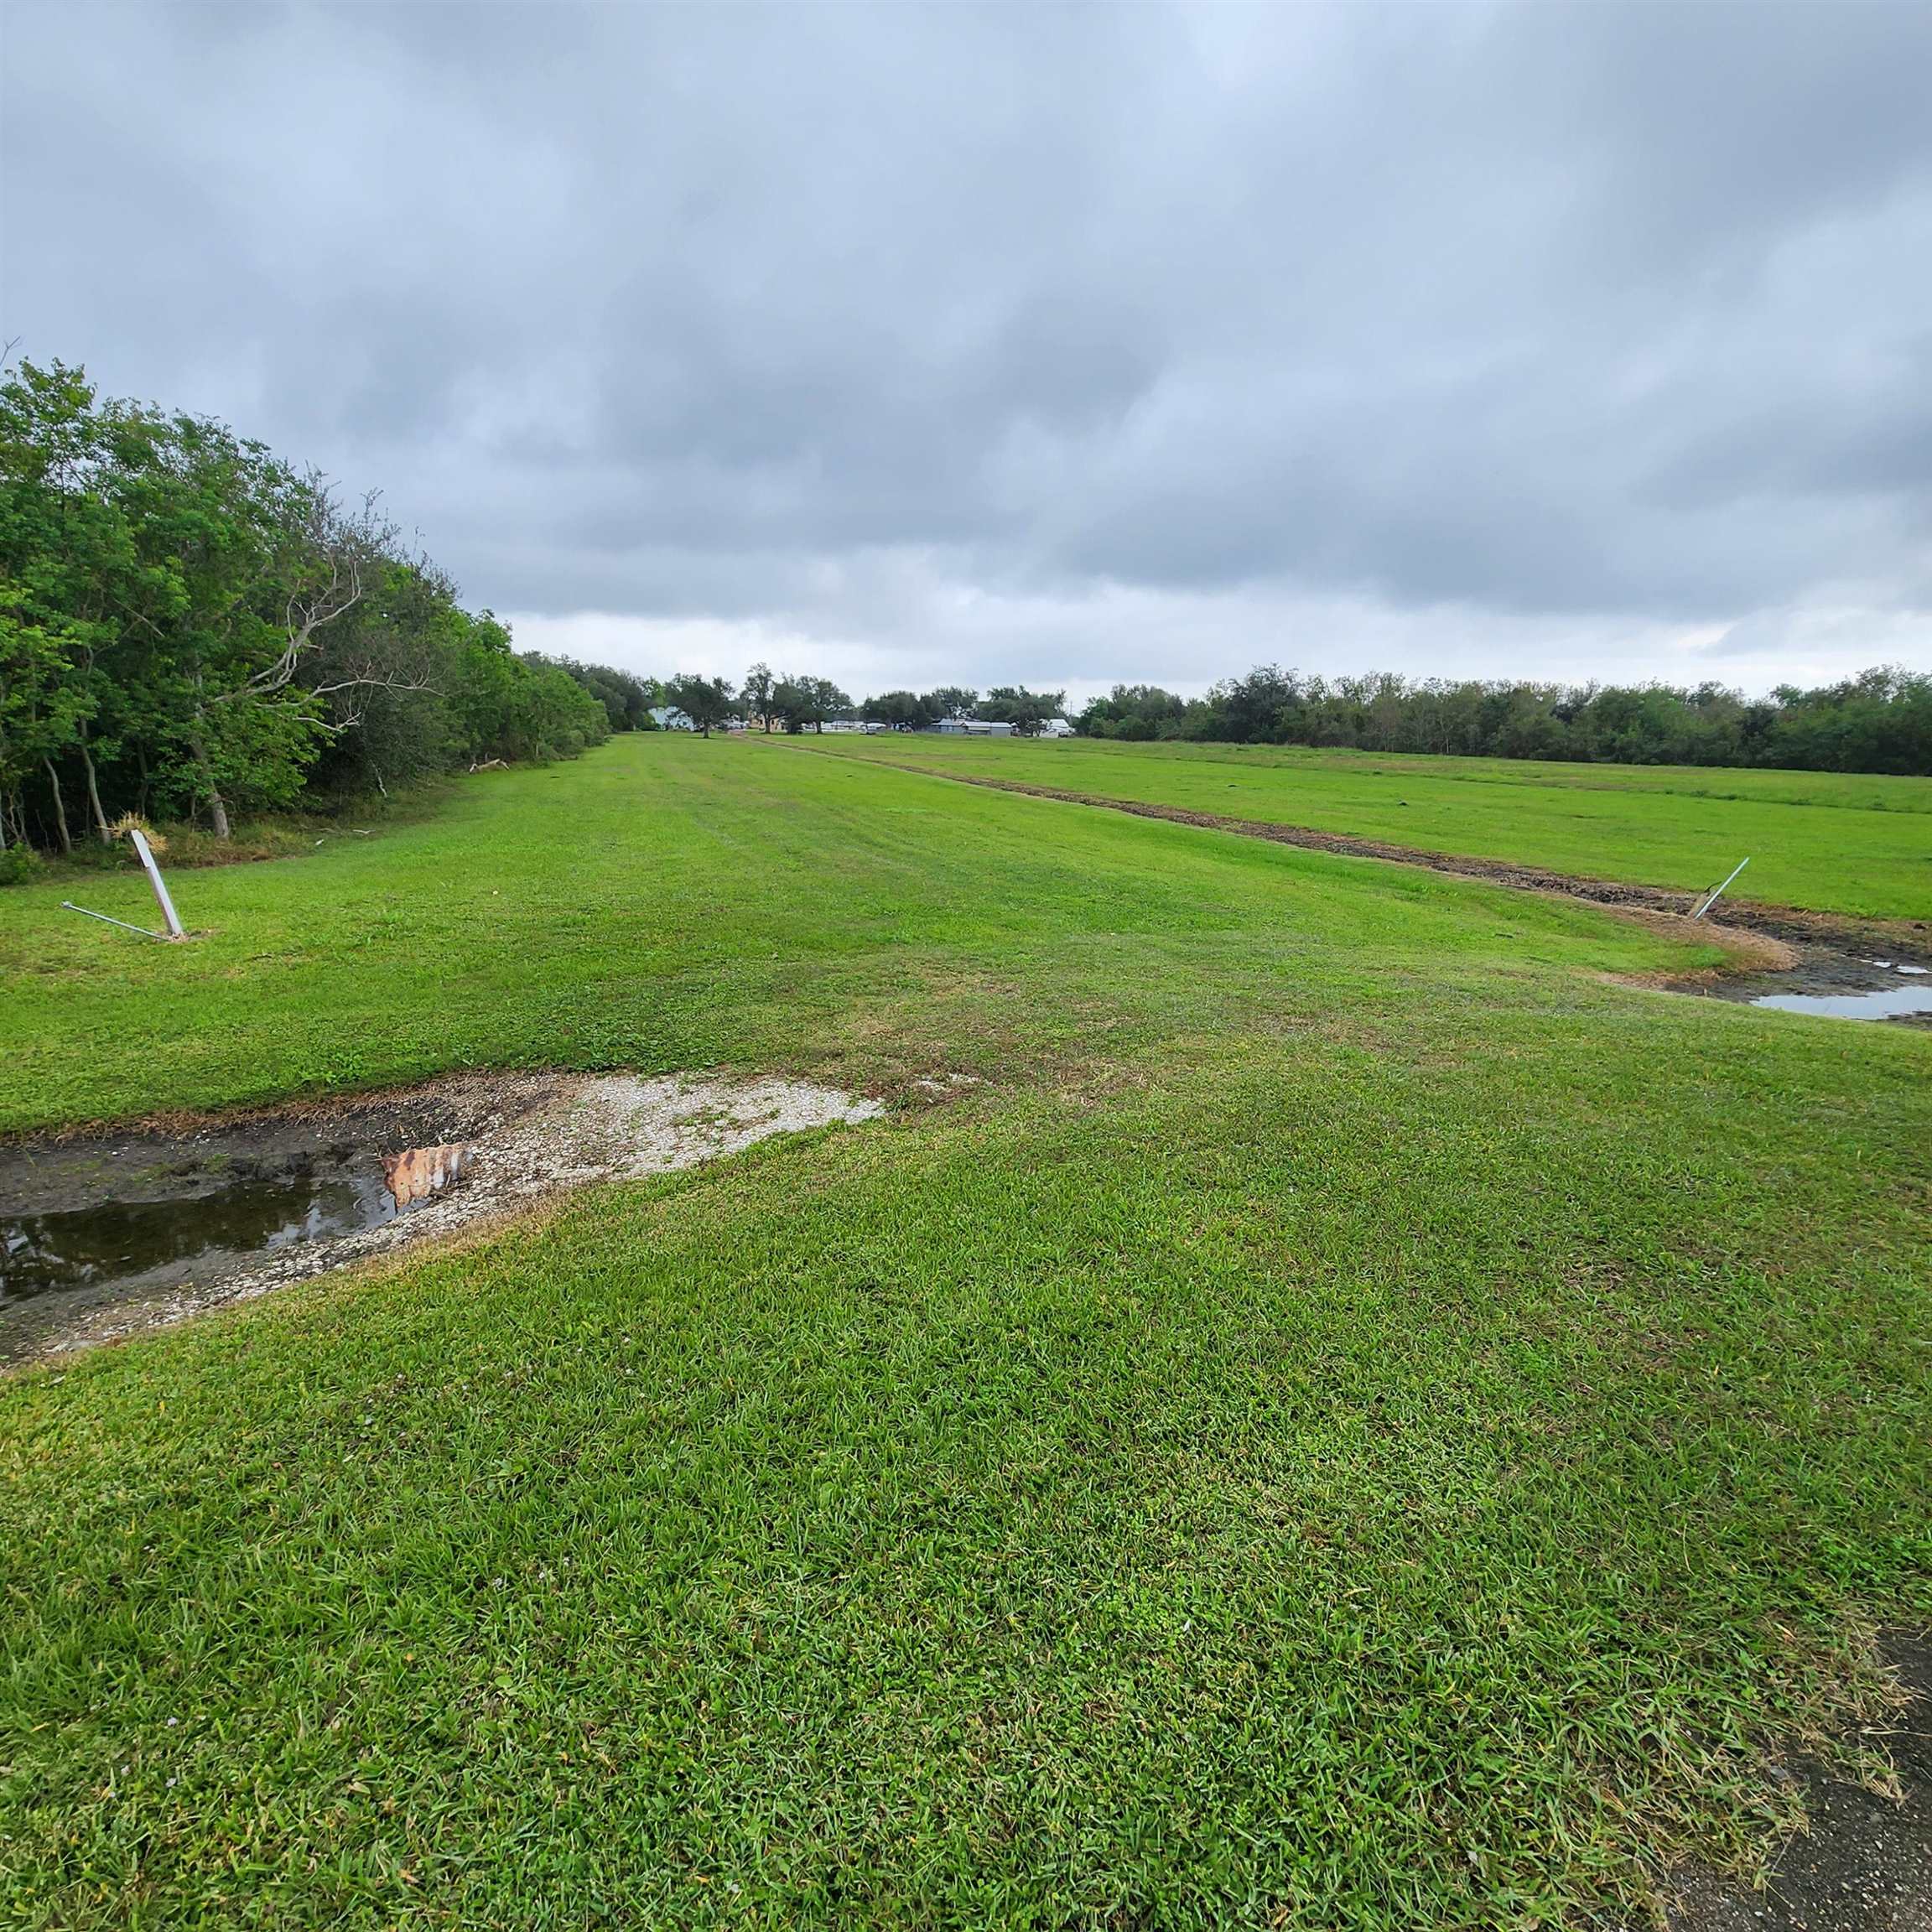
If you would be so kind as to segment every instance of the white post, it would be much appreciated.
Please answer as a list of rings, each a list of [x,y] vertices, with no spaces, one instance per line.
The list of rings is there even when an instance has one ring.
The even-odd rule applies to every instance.
[[[1692,914],[1693,920],[1701,920],[1723,892],[1748,864],[1748,856],[1716,887],[1712,890]]]
[[[186,936],[159,870],[143,833],[138,827],[130,827],[129,835],[148,876],[164,917],[169,940],[183,941]]]

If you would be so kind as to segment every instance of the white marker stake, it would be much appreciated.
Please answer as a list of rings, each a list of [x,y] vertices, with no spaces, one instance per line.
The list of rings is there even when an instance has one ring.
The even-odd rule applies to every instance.
[[[163,915],[168,937],[173,941],[184,940],[186,936],[159,870],[143,833],[138,827],[131,827],[129,834],[147,875]]]
[[[63,907],[117,927],[165,943],[168,937],[166,934],[154,932],[109,916],[80,906],[70,901],[63,901],[61,904]]]
[[[1748,865],[1749,861],[1748,857],[1739,863],[1731,874],[1709,894],[1690,917],[1695,920],[1701,920],[1724,891]]]

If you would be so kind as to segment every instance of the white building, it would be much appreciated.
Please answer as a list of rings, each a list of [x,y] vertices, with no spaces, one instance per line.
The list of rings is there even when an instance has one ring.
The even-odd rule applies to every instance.
[[[693,731],[697,728],[688,714],[679,708],[673,706],[661,706],[649,709],[649,714],[660,730]]]

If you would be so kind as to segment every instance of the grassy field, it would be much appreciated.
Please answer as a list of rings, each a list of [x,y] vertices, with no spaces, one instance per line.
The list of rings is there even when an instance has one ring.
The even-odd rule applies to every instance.
[[[1040,741],[813,736],[811,746],[845,754],[1346,834],[1433,850],[1692,891],[1714,884],[1746,856],[1752,864],[1734,890],[1763,902],[1872,917],[1932,919],[1932,779],[1699,768],[1601,766],[1363,754],[1267,746],[1119,744],[1093,740]]]
[[[1930,1616],[1932,1038],[1648,993],[1608,979],[1706,958],[1589,910],[1454,879],[963,787],[783,745],[621,740],[573,766],[480,776],[433,822],[177,880],[193,948],[148,947],[60,911],[58,887],[0,895],[0,1118],[13,1128],[413,1078],[460,1065],[737,1065],[865,1083],[896,1102],[882,1121],[766,1145],[706,1170],[593,1191],[455,1250],[401,1258],[0,1384],[0,1916],[8,1924],[1535,1927],[1644,1900],[1685,1852],[1748,1863],[1792,1813],[1773,1758],[1877,1708],[1872,1628]],[[979,1074],[963,1098],[925,1104],[915,1076]],[[136,882],[111,879],[88,896],[135,914]]]

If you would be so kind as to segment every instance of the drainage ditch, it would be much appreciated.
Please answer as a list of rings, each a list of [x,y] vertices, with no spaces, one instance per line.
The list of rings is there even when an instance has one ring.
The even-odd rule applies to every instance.
[[[457,1077],[400,1096],[359,1096],[164,1131],[61,1136],[0,1146],[0,1363],[18,1363],[138,1332],[433,1234],[446,1233],[560,1187],[670,1171],[743,1148],[769,1135],[876,1116],[880,1104],[802,1083],[612,1076],[512,1075]]]

